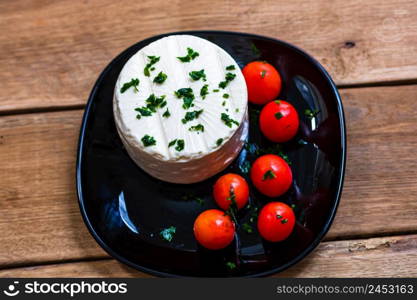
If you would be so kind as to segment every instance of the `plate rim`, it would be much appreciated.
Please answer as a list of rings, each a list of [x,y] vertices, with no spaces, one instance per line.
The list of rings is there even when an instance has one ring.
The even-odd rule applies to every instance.
[[[118,261],[137,270],[160,277],[173,277],[188,278],[197,276],[188,276],[156,270],[136,264],[120,255],[104,242],[94,229],[88,217],[84,202],[84,198],[82,193],[81,174],[81,164],[83,160],[82,156],[85,131],[93,100],[104,77],[115,63],[127,52],[133,47],[140,43],[153,39],[158,39],[169,35],[190,34],[224,34],[256,38],[267,40],[276,43],[280,43],[302,55],[314,65],[315,65],[324,76],[330,85],[331,89],[335,96],[339,118],[341,145],[341,159],[339,167],[340,168],[335,201],[325,224],[316,237],[305,249],[294,258],[281,266],[273,268],[269,270],[246,275],[236,276],[231,276],[237,278],[246,278],[263,277],[279,273],[298,263],[307,256],[318,246],[329,230],[334,220],[340,201],[345,177],[347,144],[346,137],[346,123],[344,111],[341,98],[336,85],[324,67],[312,56],[300,48],[288,42],[272,37],[256,34],[235,31],[217,30],[192,30],[188,31],[177,31],[160,34],[148,37],[137,42],[129,46],[112,59],[99,75],[89,95],[84,111],[81,124],[77,148],[76,171],[76,189],[79,207],[82,218],[89,232],[102,249]]]

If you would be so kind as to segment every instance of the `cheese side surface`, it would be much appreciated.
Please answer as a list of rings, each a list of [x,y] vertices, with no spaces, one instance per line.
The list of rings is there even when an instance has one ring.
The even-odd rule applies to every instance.
[[[216,45],[204,39],[189,35],[173,35],[158,40],[141,49],[127,61],[120,74],[115,87],[113,106],[116,126],[122,141],[127,151],[136,164],[151,175],[165,181],[177,183],[191,183],[201,181],[221,171],[237,156],[243,145],[248,132],[247,109],[247,90],[244,78],[237,64],[229,54]]]

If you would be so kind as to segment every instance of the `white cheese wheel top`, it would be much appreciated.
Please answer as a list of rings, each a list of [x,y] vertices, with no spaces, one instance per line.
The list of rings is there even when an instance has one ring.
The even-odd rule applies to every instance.
[[[247,90],[245,81],[239,67],[232,57],[220,47],[204,39],[189,35],[173,35],[158,40],[141,49],[127,61],[120,74],[115,87],[114,104],[116,122],[125,139],[131,144],[158,159],[169,161],[187,161],[205,156],[217,150],[230,139],[244,120],[247,108]],[[153,94],[157,97],[165,96],[166,106],[157,108],[149,116],[145,116],[135,109],[146,107],[148,98]],[[175,92],[183,88],[191,88],[194,96],[192,107],[184,108],[184,98],[178,98]],[[187,55],[187,47],[199,54],[188,62],[183,62],[177,57],[183,57]],[[150,76],[145,76],[144,69],[150,61],[149,55],[159,57],[159,61],[152,65],[149,69]],[[129,87],[123,93],[121,90],[125,83],[131,82],[132,79],[139,79],[138,91],[133,87]],[[192,79],[189,72],[204,70],[206,81],[201,78],[197,80]],[[199,111],[198,117],[184,123],[185,113]],[[225,81],[228,72],[235,75],[234,79],[228,81],[226,88],[219,87],[219,83]],[[168,76],[163,83],[155,83],[154,78],[161,72]],[[156,144],[146,146],[143,141],[144,136],[152,137]],[[208,94],[203,98],[200,94],[203,85],[207,85]],[[226,114],[228,118],[237,122],[228,122],[222,119],[222,114]],[[184,140],[184,146],[182,150],[178,146],[178,140]],[[169,147],[169,143],[177,139],[175,144]]]

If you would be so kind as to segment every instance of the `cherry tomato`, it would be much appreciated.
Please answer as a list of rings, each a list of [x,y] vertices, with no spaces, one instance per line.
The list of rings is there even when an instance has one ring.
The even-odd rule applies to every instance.
[[[248,91],[248,97],[250,102],[255,104],[262,105],[277,98],[281,90],[282,83],[281,78],[277,70],[270,64],[264,61],[256,61],[248,64],[244,67],[242,71],[245,78],[246,83]]]
[[[289,103],[285,101],[281,100],[277,100],[271,102],[264,106],[260,114],[259,123],[261,132],[270,140],[277,143],[286,142],[293,138],[296,134],[298,130],[299,124],[299,119],[298,114],[294,107]]]
[[[258,222],[257,224],[260,235],[265,239],[272,242],[276,242],[285,240],[289,236],[293,230],[295,223],[295,216],[293,210],[287,205],[281,202],[270,202],[262,208],[258,216]]]
[[[251,168],[250,175],[252,181],[256,188],[262,193],[267,196],[272,197],[277,197],[285,193],[290,187],[292,183],[292,172],[290,168],[286,162],[280,157],[276,155],[271,154],[267,154],[262,156],[255,160]]]
[[[213,250],[221,249],[226,247],[233,241],[234,237],[235,229],[235,225],[232,221],[230,217],[220,210],[215,209],[211,209],[203,212],[197,217],[194,223],[194,234],[196,239],[200,244],[206,248]]]
[[[228,209],[232,202],[232,197],[236,202],[238,210],[244,207],[248,201],[249,195],[249,188],[247,183],[245,179],[239,175],[231,173],[222,176],[217,180],[214,186],[213,192],[214,198],[219,207],[224,210]]]

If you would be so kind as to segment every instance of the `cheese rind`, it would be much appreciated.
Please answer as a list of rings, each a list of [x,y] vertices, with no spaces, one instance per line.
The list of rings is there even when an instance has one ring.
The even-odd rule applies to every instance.
[[[236,156],[242,147],[247,134],[247,90],[244,78],[238,66],[231,56],[218,46],[204,39],[189,35],[174,35],[157,40],[140,50],[130,58],[123,68],[116,83],[113,104],[116,127],[128,153],[137,164],[151,175],[169,182],[191,183],[205,179],[224,169]],[[146,106],[146,99],[152,94],[158,97],[165,95],[166,106],[158,109],[150,116],[143,116],[138,120],[136,108]],[[187,109],[183,108],[183,99],[179,99],[174,92],[182,88],[192,88],[194,95],[193,106]],[[187,48],[191,48],[200,54],[189,62],[181,62],[177,57],[187,55]],[[161,59],[154,64],[149,77],[145,76],[144,69],[149,61],[148,56],[157,56]],[[199,117],[185,123],[181,121],[187,112],[203,110]],[[139,78],[138,92],[132,86],[122,93],[121,88],[126,82],[130,82],[134,78]],[[207,81],[191,79],[189,72],[204,70]],[[229,72],[236,75],[223,90],[219,84]],[[220,119],[223,112],[238,123],[229,127]],[[175,139],[184,141],[184,150],[178,151],[175,146],[168,147],[169,143]],[[156,145],[145,146],[141,140],[147,134],[155,139]],[[161,71],[167,75],[167,79],[161,84],[152,81]],[[200,95],[200,90],[204,85],[208,85],[208,95],[203,99]],[[204,127],[204,131],[193,131],[189,129],[200,124]],[[162,115],[168,109],[171,115],[167,118]],[[234,70],[225,70],[230,65],[234,65]],[[223,139],[221,145],[216,144],[219,139]],[[224,98],[223,94],[228,94],[228,99]],[[213,92],[216,88],[220,92]],[[194,175],[189,172],[200,173]]]

